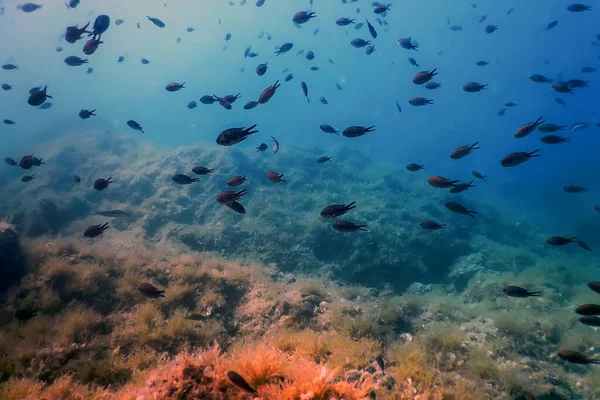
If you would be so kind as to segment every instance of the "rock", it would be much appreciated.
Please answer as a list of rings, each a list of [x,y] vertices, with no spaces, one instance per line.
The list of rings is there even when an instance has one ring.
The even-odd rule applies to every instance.
[[[18,232],[16,230],[13,226],[5,222],[0,222],[0,291],[5,289],[10,286],[19,281],[21,277],[25,274],[24,262],[21,250]]]
[[[433,287],[431,284],[424,284],[419,282],[415,282],[411,284],[407,290],[407,293],[417,295],[423,295],[431,291]]]
[[[454,284],[454,285],[459,292],[463,291],[472,277],[479,272],[486,272],[488,271],[485,265],[486,261],[485,257],[480,253],[472,253],[458,258],[450,268],[449,277]]]

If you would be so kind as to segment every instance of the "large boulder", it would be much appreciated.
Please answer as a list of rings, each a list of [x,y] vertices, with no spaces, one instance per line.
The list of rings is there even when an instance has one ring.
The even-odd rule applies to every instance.
[[[5,222],[0,222],[0,292],[16,282],[24,275],[24,261],[21,250],[18,233],[13,226]]]

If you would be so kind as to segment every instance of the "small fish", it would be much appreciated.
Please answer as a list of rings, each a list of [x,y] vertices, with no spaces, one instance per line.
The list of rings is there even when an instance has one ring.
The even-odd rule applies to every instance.
[[[352,222],[343,220],[340,220],[335,222],[332,226],[333,228],[339,232],[343,232],[347,233],[350,232],[363,231],[367,231],[367,225],[361,224],[356,224]]]
[[[549,23],[548,24],[545,29],[545,30],[549,30],[555,27],[558,23],[558,22],[559,21],[555,20]]]
[[[327,99],[322,96],[321,97],[320,95],[319,100],[322,104],[327,105],[329,104],[327,100]]]
[[[530,291],[527,289],[517,286],[512,285],[508,285],[508,286],[503,287],[503,292],[507,295],[511,297],[525,298],[530,297],[537,297],[541,295],[541,292],[537,291]]]
[[[160,28],[164,28],[166,26],[160,19],[153,17],[151,17],[147,16],[147,19],[153,23],[156,26]]]
[[[251,387],[245,379],[235,371],[228,371],[227,374],[228,379],[237,387],[243,391],[250,394],[254,395],[258,395],[257,390]],[[264,0],[257,0],[260,2],[264,3]],[[257,2],[257,6],[259,6],[260,7]]]
[[[377,38],[378,34],[374,27],[370,23],[367,19],[366,21],[368,28],[369,31],[373,39]]]
[[[130,215],[130,214],[125,211],[124,211],[117,209],[113,209],[115,210],[98,211],[93,214],[97,215],[101,215],[100,216],[117,218],[126,217]]]
[[[584,354],[574,351],[570,350],[566,350],[562,349],[557,353],[560,358],[565,361],[576,364],[580,364],[584,365],[591,364],[600,364],[600,359],[592,359]]]
[[[480,172],[473,170],[471,173],[473,176],[481,180],[485,180],[486,176],[481,174]]]
[[[200,178],[192,178],[186,175],[182,174],[177,174],[172,177],[172,181],[178,184],[183,185],[188,185],[200,181]]]
[[[444,228],[447,226],[444,224],[440,224],[434,221],[430,220],[423,220],[418,224],[425,230],[431,230],[431,231],[435,230],[439,230]],[[383,371],[383,366],[382,369]]]
[[[600,305],[594,304],[584,304],[579,306],[578,306],[575,311],[577,314],[585,316],[595,315],[600,315]]]
[[[381,370],[383,375],[385,376],[385,367],[383,357],[380,355],[378,355],[375,359],[378,365]]]
[[[142,64],[145,65],[149,64],[151,62],[148,59],[144,58],[142,58],[141,61]]]
[[[569,129],[572,131],[576,131],[585,129],[589,127],[589,124],[585,123],[574,123]]]
[[[395,101],[396,107],[399,113],[402,113],[402,109],[398,101],[397,100]]]
[[[30,309],[20,309],[16,311],[14,315],[17,320],[22,321],[26,321],[36,316],[37,315],[37,311]]]
[[[277,153],[279,151],[280,147],[278,140],[272,136],[271,137],[271,138],[274,143],[273,147],[272,148],[272,153]]]
[[[310,101],[308,95],[308,88],[307,84],[303,81],[301,83],[301,88],[303,93],[306,98],[308,103],[310,103]]]
[[[197,106],[197,102],[195,101],[191,101],[187,104],[187,108],[190,109],[195,109]]]
[[[415,163],[410,163],[406,165],[406,169],[411,172],[416,172],[422,170],[424,167],[424,165]]]
[[[409,56],[408,60],[410,64],[418,68],[419,66],[420,68],[420,66],[416,60],[414,58],[410,57]]]
[[[485,66],[489,65],[489,62],[481,60],[482,61],[477,61],[476,64],[478,66]]]
[[[90,238],[95,238],[103,234],[104,231],[109,228],[109,223],[104,223],[106,224],[98,225],[93,225],[87,228],[84,233],[84,236]]]
[[[164,293],[166,292],[163,290],[159,290],[158,288],[151,284],[147,282],[144,282],[137,286],[138,291],[144,296],[150,298],[156,298],[165,297]]]
[[[128,126],[133,129],[142,133],[145,133],[142,126],[137,122],[134,120],[128,120],[127,123]]]

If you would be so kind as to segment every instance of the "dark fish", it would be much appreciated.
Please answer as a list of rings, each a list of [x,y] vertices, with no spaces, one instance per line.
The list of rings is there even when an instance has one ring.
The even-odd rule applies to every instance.
[[[257,0],[255,4],[257,8],[258,7],[262,7],[264,5],[265,1],[266,0]]]
[[[363,231],[367,231],[366,227],[368,226],[366,225],[359,225],[352,222],[343,220],[339,220],[334,223],[333,226],[334,229],[340,232],[350,232]]]
[[[455,202],[447,202],[446,204],[445,202],[445,207],[452,212],[458,214],[464,215],[468,215],[473,218],[475,218],[475,216],[476,212],[474,211],[469,210],[465,207],[459,203]]]
[[[424,167],[425,166],[420,164],[414,163],[409,163],[406,167],[407,170],[411,172],[416,172],[422,170]]]
[[[552,236],[546,240],[546,244],[547,243],[552,246],[560,246],[565,245],[569,243],[575,243],[587,251],[592,252],[591,248],[582,240],[576,237],[569,237],[571,238],[556,236]]]
[[[470,182],[466,183],[458,183],[449,190],[449,193],[454,194],[462,193],[463,192],[475,186],[471,180]]]
[[[430,81],[433,77],[437,75],[437,68],[434,69],[430,71],[422,71],[416,74],[414,77],[412,82],[417,85],[422,85]]]
[[[30,182],[35,179],[35,175],[29,175],[27,176],[23,176],[21,179],[21,181],[25,183]]]
[[[549,79],[542,75],[538,74],[533,74],[528,78],[534,82],[539,83],[551,83],[554,82],[550,79]]]
[[[451,159],[460,159],[472,153],[472,151],[476,149],[480,149],[481,148],[477,146],[479,142],[476,142],[471,145],[467,145],[461,146],[457,148],[453,151],[452,152],[450,156]]]
[[[266,175],[268,180],[269,179],[272,182],[277,183],[281,183],[281,182],[285,183],[286,182],[283,178],[284,174],[280,174],[277,172],[273,170],[269,170]]]
[[[335,83],[337,84],[335,85],[338,90],[342,91],[343,89],[339,83]]]
[[[385,376],[385,367],[383,357],[380,355],[378,355],[375,359],[377,364],[381,370],[383,375]]]
[[[13,87],[10,85],[5,83],[1,85],[2,89],[6,91],[12,90]]]
[[[156,26],[160,28],[164,28],[166,25],[160,19],[153,17],[151,17],[147,16],[147,19],[153,23]]]
[[[87,55],[91,55],[95,53],[95,52],[98,48],[100,44],[105,43],[101,41],[100,42],[100,38],[96,39],[92,38],[93,39],[88,40],[84,46],[83,49],[83,53]]]
[[[316,17],[316,12],[300,11],[293,16],[293,22],[297,24],[303,24],[307,22],[311,19]]]
[[[396,107],[399,113],[402,113],[402,109],[398,101],[395,101]]]
[[[205,95],[201,97],[199,101],[202,103],[206,105],[215,103],[217,100],[214,96],[210,95]]]
[[[236,201],[232,201],[224,204],[232,210],[240,214],[245,214],[246,212],[245,207],[244,209],[243,205]]]
[[[477,61],[476,64],[478,66],[486,66],[490,64],[486,61],[480,60],[482,61]]]
[[[406,37],[408,38],[401,38],[397,40],[397,44],[401,47],[408,50],[418,50],[418,44],[414,44],[411,37]]]
[[[192,172],[196,174],[197,175],[206,175],[214,172],[216,170],[202,166],[197,166],[192,169]]]
[[[39,106],[43,104],[48,98],[52,98],[52,96],[47,95],[47,86],[44,86],[44,88],[45,89],[36,91],[30,94],[30,96],[28,100],[28,104],[32,106]]]
[[[588,192],[589,190],[590,189],[586,188],[576,185],[567,185],[563,187],[563,191],[567,193],[579,193]]]
[[[85,230],[84,235],[85,237],[94,238],[99,236],[102,235],[105,230],[109,228],[109,223],[104,223],[106,224],[98,225],[93,225],[89,227]]]
[[[414,58],[410,57],[409,56],[408,60],[410,64],[418,68],[419,66],[420,68],[420,66],[416,60]]]
[[[496,25],[487,25],[485,29],[485,32],[489,34],[493,33],[494,32],[498,29],[498,26]]]
[[[361,23],[356,24],[354,28],[356,29],[354,30],[358,30],[361,29],[364,25],[365,24],[361,22]]]
[[[95,181],[93,185],[93,188],[98,191],[102,191],[108,188],[109,184],[114,183],[111,180],[112,177],[107,178],[109,179],[100,178]]]
[[[12,158],[10,157],[5,157],[4,159],[5,163],[11,166],[16,166],[20,165]]]
[[[600,359],[592,359],[584,354],[575,351],[569,350],[561,350],[556,354],[563,360],[571,363],[584,365],[591,364],[600,364]]]
[[[227,33],[225,37],[225,40],[226,42],[230,40],[232,37],[231,33]]]
[[[266,151],[268,147],[267,144],[263,143],[260,144],[260,145],[256,147],[256,151],[259,152]]]
[[[433,101],[434,100],[421,97],[414,97],[409,100],[409,104],[413,105],[414,106],[423,106],[433,104]]]
[[[277,56],[285,53],[289,51],[293,48],[294,45],[295,44],[287,42],[289,43],[284,43],[275,53]]]
[[[371,44],[371,42],[360,38],[356,38],[351,41],[351,45],[356,48],[362,48],[366,46]]]
[[[81,178],[77,175],[74,175],[73,179],[75,183],[79,183],[81,182]]]
[[[355,19],[341,17],[336,20],[336,24],[339,26],[346,26],[354,23]]]
[[[473,170],[471,173],[473,176],[481,180],[485,180],[486,176],[481,174],[480,172]]]
[[[258,100],[259,104],[264,104],[266,103],[272,98],[276,91],[280,86],[278,79],[273,85],[265,89],[260,95]]]
[[[550,123],[545,123],[540,125],[539,125],[537,129],[541,132],[544,133],[551,133],[564,130],[565,126],[563,125],[558,125]]]
[[[352,209],[356,208],[355,203],[356,202],[352,202],[346,205],[342,204],[327,205],[320,213],[321,217],[330,219],[338,217],[345,214]]]
[[[370,55],[375,52],[375,47],[374,45],[370,45],[366,47],[365,53],[366,55]]]
[[[342,132],[343,137],[344,136],[350,138],[354,138],[362,136],[366,134],[367,133],[374,131],[375,126],[366,127],[362,126],[351,126],[347,128]]]
[[[196,30],[192,27],[188,27],[187,29],[186,27],[186,32],[190,33],[195,31]]]
[[[165,297],[165,294],[164,296],[165,291],[164,290],[160,290],[156,287],[148,282],[145,282],[140,284],[137,288],[140,293],[144,296],[150,298],[156,298]]]
[[[124,211],[117,209],[113,209],[115,210],[98,211],[93,214],[97,215],[101,215],[100,216],[117,218],[130,216],[130,214]]]
[[[445,228],[447,226],[444,224],[440,224],[434,221],[430,220],[422,220],[419,224],[423,229],[428,230],[437,230]]]
[[[185,82],[183,83],[178,83],[172,82],[174,83],[170,83],[165,87],[166,91],[170,92],[174,92],[178,91],[183,88],[185,88]]]
[[[563,106],[567,104],[566,103],[564,99],[560,98],[558,98],[558,97],[553,100],[558,104],[563,105]]]
[[[326,105],[329,104],[327,100],[327,99],[322,96],[321,97],[320,95],[319,100],[321,103]]]
[[[600,327],[600,319],[596,316],[584,316],[579,318],[579,320],[582,324],[590,326],[599,327]]]
[[[228,371],[227,374],[228,379],[237,387],[243,391],[250,394],[254,395],[258,395],[257,391],[249,385],[247,381],[235,371]],[[263,2],[259,5],[257,4],[258,7],[262,6],[265,0],[258,0],[259,2]]]
[[[4,119],[3,122],[4,124],[9,125],[15,125],[16,123],[15,121],[8,119]]]
[[[230,179],[227,183],[228,186],[235,187],[239,186],[246,182],[247,182],[246,176],[245,175],[243,176],[235,176]]]
[[[511,285],[503,287],[503,292],[507,295],[511,297],[525,298],[530,297],[539,297],[542,293],[538,291],[530,291],[524,288],[517,286]]]
[[[284,79],[285,82],[287,82],[291,81],[294,77],[292,73],[289,73]]]
[[[425,84],[424,87],[429,90],[434,90],[442,86],[441,84],[436,82],[430,81]]]
[[[17,320],[22,321],[26,321],[36,316],[37,314],[38,313],[34,310],[30,309],[18,309],[20,310],[16,310],[14,315]]]
[[[588,11],[592,9],[592,6],[588,6],[583,4],[576,3],[574,4],[569,4],[571,5],[567,6],[567,10],[571,12],[579,12]]]
[[[308,95],[308,88],[307,84],[303,81],[302,80],[300,85],[302,90],[302,91],[306,98],[308,103],[310,103],[310,101]]]
[[[331,161],[332,158],[327,156],[322,156],[317,159],[317,163],[325,163]]]
[[[107,15],[101,15],[96,18],[93,28],[93,31],[87,36],[93,36],[94,38],[97,36],[101,36],[103,33],[107,31],[110,25],[110,17]]]
[[[86,30],[90,23],[88,21],[88,23],[81,28],[80,27],[79,29],[77,25],[67,27],[65,34],[65,39],[67,42],[72,44],[81,39],[81,36],[85,33],[90,33],[90,32]]]
[[[378,35],[377,32],[374,27],[373,28],[372,23],[371,25],[367,19],[366,21],[368,28],[369,31],[372,37],[373,38],[377,38]]]
[[[311,50],[306,53],[305,58],[310,61],[314,59],[315,58],[315,54],[314,51]]]
[[[549,30],[555,27],[558,23],[558,22],[559,21],[555,20],[549,23],[548,24],[545,29],[545,30]]]
[[[245,140],[249,136],[253,134],[258,132],[258,130],[254,130],[256,123],[248,128],[243,127],[237,128],[230,128],[223,131],[219,134],[216,140],[216,143],[223,146],[231,146],[241,142]]]
[[[227,95],[223,97],[224,100],[230,104],[236,103],[234,102],[241,97],[241,93],[239,93],[235,95]]]
[[[145,65],[149,64],[151,62],[148,59],[144,58],[142,58],[141,61],[142,64]]]
[[[582,68],[581,72],[586,73],[592,73],[596,71],[596,68],[588,66],[586,66]]]
[[[321,130],[326,133],[339,135],[339,131],[327,124],[321,124],[320,127]]]
[[[118,19],[116,20],[115,21],[115,25],[119,26],[123,24],[124,22],[125,24],[125,20],[123,19]]]
[[[588,287],[593,291],[600,294],[600,281],[593,281],[588,283]]]
[[[260,103],[256,101],[251,101],[247,103],[246,103],[243,108],[247,110],[252,109],[259,105]]]
[[[584,304],[579,306],[578,306],[575,311],[577,314],[585,316],[596,315],[600,315],[600,305],[594,304]]]
[[[390,10],[391,4],[387,5],[379,4],[374,9],[374,13],[377,14],[385,14],[386,12]]]
[[[188,185],[192,183],[198,182],[201,178],[192,178],[186,175],[181,174],[177,174],[172,177],[172,181],[173,181],[178,184],[183,185]]]
[[[476,82],[466,82],[468,83],[464,84],[463,89],[465,92],[472,93],[478,92],[484,89],[489,85],[485,84],[481,84]]]
[[[36,159],[38,158],[31,156],[33,155],[28,155],[22,157],[18,165],[23,169],[28,170],[35,166],[39,166],[43,164],[42,159]]]
[[[504,167],[513,167],[521,164],[527,161],[532,158],[541,156],[537,153],[541,150],[537,149],[529,152],[514,152],[509,154],[502,159],[500,163]]]
[[[32,3],[25,3],[25,4],[17,6],[17,9],[19,9],[26,13],[30,13],[35,11],[43,7],[44,6]]]
[[[70,66],[80,66],[83,64],[89,63],[87,59],[82,59],[76,56],[70,56],[64,59],[65,64],[69,65]]]
[[[133,129],[140,132],[145,133],[142,126],[137,122],[134,120],[128,120],[127,123],[128,126]]]
[[[18,66],[17,66],[13,64],[4,64],[3,66],[2,64],[2,69],[5,70],[17,70],[19,69]]]
[[[194,109],[198,106],[197,105],[196,101],[191,101],[187,104],[187,108],[190,109]]]
[[[86,72],[89,74],[93,73],[93,70],[95,70],[91,67],[89,67]]]
[[[242,197],[247,193],[247,189],[244,189],[240,191],[224,191],[219,194],[216,199],[217,203],[225,204],[230,202],[239,200]]]
[[[91,117],[92,116],[97,116],[95,113],[96,110],[88,110],[82,109],[78,114],[81,119],[85,120]]]
[[[460,181],[458,180],[451,180],[447,178],[440,176],[434,176],[436,175],[432,176],[427,179],[427,183],[431,186],[435,188],[445,189],[450,188],[456,186],[454,185]]]
[[[256,73],[258,76],[262,76],[267,72],[268,68],[268,63],[263,63],[265,64],[259,64],[256,69]]]

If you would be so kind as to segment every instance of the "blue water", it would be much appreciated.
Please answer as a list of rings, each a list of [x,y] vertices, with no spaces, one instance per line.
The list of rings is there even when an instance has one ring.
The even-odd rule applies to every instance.
[[[18,64],[19,71],[0,71],[0,82],[14,85],[14,91],[0,92],[0,117],[17,121],[17,126],[0,126],[0,146],[5,156],[34,152],[42,157],[44,144],[66,131],[86,135],[98,128],[129,135],[157,147],[175,147],[201,143],[214,147],[217,134],[228,127],[258,125],[259,133],[236,147],[249,150],[274,135],[284,147],[294,145],[321,150],[320,156],[341,145],[358,150],[382,164],[396,165],[400,174],[407,174],[403,166],[410,162],[424,163],[427,169],[415,176],[427,191],[426,178],[432,174],[469,181],[474,168],[489,177],[466,195],[471,201],[496,207],[509,222],[533,221],[548,233],[568,236],[584,230],[589,236],[600,217],[592,208],[600,199],[598,150],[598,73],[581,73],[582,66],[600,67],[600,46],[597,40],[600,6],[590,12],[570,13],[565,1],[392,1],[385,28],[377,24],[369,0],[346,4],[336,0],[313,0],[317,17],[298,29],[291,21],[295,12],[309,9],[309,1],[267,0],[260,9],[250,0],[243,6],[222,0],[175,1],[118,0],[84,1],[75,9],[67,9],[61,1],[39,1],[43,8],[27,15],[15,8],[21,1],[0,1],[5,10],[0,19],[0,61]],[[87,38],[72,45],[60,38],[67,26],[92,22],[99,14],[110,14],[112,26],[102,37],[103,43],[86,66],[67,67],[62,60],[71,55],[87,58],[81,50]],[[522,140],[512,138],[516,128],[541,116],[555,124],[590,123],[588,130],[561,133],[573,139],[569,144],[551,146],[541,143],[539,131]],[[353,26],[339,27],[334,23],[338,17],[369,19],[379,32],[375,53],[369,56],[349,45],[355,37],[370,39],[366,26],[357,32]],[[531,82],[528,77],[535,72],[553,79],[590,79],[590,87],[576,90],[575,95],[561,95],[551,90],[550,85]],[[243,96],[230,112],[216,104],[187,109],[187,103],[206,94],[226,95],[240,92]],[[376,131],[355,139],[324,134],[318,127],[325,122],[341,130],[350,125],[376,125]],[[501,168],[498,161],[509,152],[541,149],[541,157],[514,168]],[[47,84],[53,108],[41,111],[26,104],[29,88]],[[415,72],[437,68],[442,87],[432,92],[411,83]],[[248,111],[242,107],[278,79],[283,84],[269,103]],[[482,149],[461,160],[453,161],[448,156],[455,147],[479,141]],[[399,37],[411,37],[420,44],[418,52],[402,49],[395,43]],[[468,81],[487,83],[490,89],[477,93],[465,93],[461,86]],[[590,193],[571,195],[561,192],[567,183],[590,187]],[[435,105],[414,108],[407,101],[415,95],[434,99]],[[97,109],[98,118],[82,121],[77,116],[80,109]],[[128,128],[124,122],[134,118],[145,128],[145,136]],[[185,82],[187,88],[175,93],[166,92],[165,85],[171,82]],[[290,52],[275,58],[274,50],[287,41],[295,44]],[[254,71],[258,63],[269,62],[269,72],[259,78]],[[519,103],[500,118],[496,113],[508,100]],[[303,79],[309,86],[311,104],[307,103],[299,87]],[[149,22],[145,15],[160,18],[167,25],[162,30]],[[313,62],[295,54],[300,49],[317,53]],[[288,67],[296,78],[285,84],[283,69]],[[259,57],[244,58],[243,53],[249,44]],[[483,32],[487,23],[500,26],[492,35]],[[447,17],[464,30],[455,32],[448,28]],[[560,23],[549,32],[543,28],[554,19]],[[592,247],[600,244],[597,237],[584,237]],[[409,64],[407,57],[413,57],[421,64],[419,69]],[[271,34],[272,40],[258,38],[262,31]],[[566,107],[555,103],[556,96],[566,100]],[[330,105],[319,104],[318,96],[325,96]],[[489,66],[476,66],[478,60],[488,60]],[[121,26],[113,24],[118,17],[127,21]],[[401,103],[403,113],[397,113],[395,101]],[[139,61],[144,57],[152,62],[147,66]],[[487,19],[481,24],[477,19],[486,13]],[[118,56],[126,56],[122,64],[117,63]],[[227,32],[233,37],[225,43]]]

